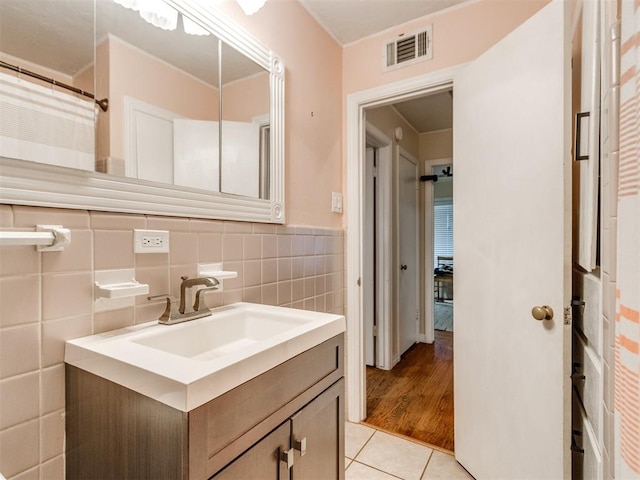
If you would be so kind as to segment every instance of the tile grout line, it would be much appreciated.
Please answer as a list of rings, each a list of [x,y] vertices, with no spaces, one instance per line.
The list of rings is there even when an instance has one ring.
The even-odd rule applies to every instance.
[[[354,459],[350,465],[349,464],[349,469],[353,463],[357,463],[361,465],[372,469],[385,474],[394,478],[401,480],[406,480],[402,477],[399,477],[394,474],[391,473],[381,469],[362,462],[360,462]]]
[[[374,431],[369,437],[359,450],[358,450],[356,454],[352,460],[356,462],[357,458],[362,451],[363,451],[366,446],[377,432],[378,431],[374,429]]]
[[[431,449],[431,453],[429,455],[427,459],[427,461],[423,470],[420,477],[420,480],[424,480],[427,478],[425,477],[427,469],[435,451],[434,449]]]

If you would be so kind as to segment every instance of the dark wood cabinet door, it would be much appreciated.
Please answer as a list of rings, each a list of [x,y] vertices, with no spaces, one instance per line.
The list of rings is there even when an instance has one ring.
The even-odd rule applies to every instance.
[[[295,450],[292,474],[292,480],[343,480],[345,476],[344,453],[344,380],[341,379],[307,405],[292,417],[292,445]]]
[[[286,421],[257,443],[222,470],[213,476],[210,480],[288,480],[290,470],[282,459],[283,453],[290,449],[291,428],[290,421]]]

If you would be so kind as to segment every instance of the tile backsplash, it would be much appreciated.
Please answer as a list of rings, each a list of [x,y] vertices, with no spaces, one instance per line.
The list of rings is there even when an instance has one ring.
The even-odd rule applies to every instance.
[[[342,314],[344,310],[344,234],[342,230],[139,215],[0,205],[0,229],[32,231],[37,224],[60,224],[72,230],[72,243],[62,252],[38,253],[33,246],[0,246],[0,472],[8,479],[64,479],[64,342],[69,339],[157,319],[164,310],[164,301],[148,301],[145,296],[137,297],[133,307],[95,313],[93,290],[95,270],[134,269],[137,281],[149,284],[151,295],[170,293],[178,298],[181,276],[197,276],[197,263],[223,262],[225,270],[238,271],[238,278],[224,281],[224,292],[211,292],[206,298],[209,307],[245,301]],[[168,230],[170,234],[170,254],[133,254],[133,229]]]

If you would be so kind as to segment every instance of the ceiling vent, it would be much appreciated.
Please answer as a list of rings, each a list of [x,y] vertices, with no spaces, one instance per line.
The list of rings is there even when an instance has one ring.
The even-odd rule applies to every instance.
[[[433,55],[433,27],[430,25],[412,33],[404,34],[398,38],[385,42],[383,46],[383,70],[386,71],[414,64],[418,62],[431,59]]]

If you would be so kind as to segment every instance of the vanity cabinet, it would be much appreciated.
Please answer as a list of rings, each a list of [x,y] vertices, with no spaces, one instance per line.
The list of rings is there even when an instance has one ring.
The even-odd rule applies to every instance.
[[[184,412],[72,365],[66,365],[66,398],[67,404],[66,427],[66,479],[213,479],[217,480],[266,479],[344,479],[344,337],[340,334],[298,355],[227,392],[188,412]]]
[[[343,409],[343,380],[340,380],[261,440],[212,478],[216,480],[251,480],[316,479],[320,480],[344,478],[344,453],[339,422],[344,423],[341,413]]]

